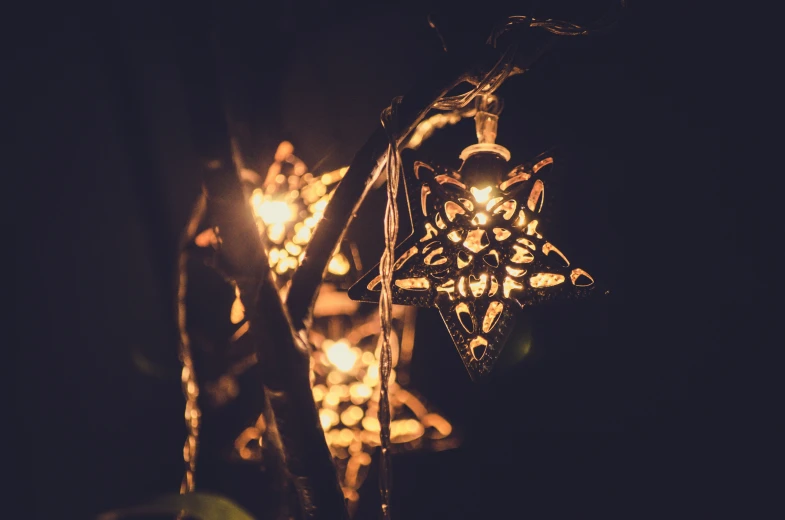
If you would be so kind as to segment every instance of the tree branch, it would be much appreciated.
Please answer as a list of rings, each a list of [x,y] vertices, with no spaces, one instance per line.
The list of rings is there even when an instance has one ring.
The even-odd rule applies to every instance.
[[[287,467],[300,496],[302,506],[308,518],[321,519],[335,519],[348,518],[343,495],[313,400],[309,377],[309,352],[306,341],[295,333],[287,312],[276,289],[260,237],[249,206],[234,168],[217,165],[205,184],[210,209],[221,239],[220,269],[237,282],[250,325],[249,334],[253,339],[263,376],[265,390],[283,446]]]

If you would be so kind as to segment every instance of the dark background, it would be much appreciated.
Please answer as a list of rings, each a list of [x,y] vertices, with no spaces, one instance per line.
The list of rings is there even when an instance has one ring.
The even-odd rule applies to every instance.
[[[408,8],[328,1],[196,3],[158,7],[109,3],[29,13],[30,30],[19,31],[9,73],[21,87],[13,102],[14,150],[27,186],[14,222],[24,224],[15,245],[19,344],[14,346],[17,417],[12,428],[19,436],[20,480],[29,492],[20,503],[33,518],[84,518],[179,489],[184,434],[172,299],[176,241],[199,187],[199,161],[225,142],[224,109],[247,166],[264,172],[280,139],[290,139],[305,162],[321,171],[348,163],[378,122],[379,113],[395,95],[404,94],[444,50],[426,15],[435,12],[449,49],[472,42],[472,30],[484,36],[499,14],[530,14],[586,23],[604,12],[611,3],[552,1],[467,6],[423,2]],[[394,461],[394,508],[397,518],[695,517],[724,507],[725,496],[718,492],[732,450],[728,435],[741,425],[733,410],[739,398],[730,388],[739,371],[723,344],[741,341],[733,326],[750,311],[736,296],[730,277],[743,276],[734,266],[746,252],[731,254],[737,235],[734,185],[721,173],[716,61],[712,40],[695,30],[698,15],[632,2],[623,24],[608,34],[564,40],[524,75],[510,78],[497,93],[506,100],[498,140],[521,162],[556,144],[563,153],[562,183],[549,200],[554,218],[547,235],[611,290],[609,296],[589,302],[528,310],[491,381],[472,385],[435,310],[420,311],[411,384],[459,426],[465,438],[460,449],[441,453],[400,455]],[[380,251],[382,193],[374,192],[351,233],[362,245],[367,266]],[[430,152],[448,164],[473,137],[470,123],[434,137]],[[250,485],[205,475],[203,488],[223,492],[252,510],[263,492]],[[364,489],[359,518],[376,517],[375,475]]]

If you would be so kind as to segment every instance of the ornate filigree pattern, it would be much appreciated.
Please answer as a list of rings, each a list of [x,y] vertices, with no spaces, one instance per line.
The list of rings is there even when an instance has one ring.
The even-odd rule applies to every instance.
[[[489,373],[509,333],[515,313],[523,307],[556,297],[582,295],[593,286],[594,280],[586,271],[572,266],[562,251],[542,236],[538,216],[543,206],[546,185],[541,178],[553,163],[553,157],[541,156],[532,163],[515,167],[496,185],[471,186],[463,182],[461,173],[419,162],[406,176],[409,201],[413,219],[413,234],[397,248],[394,281],[394,303],[426,307],[435,306],[439,311],[472,378]],[[378,267],[367,273],[348,293],[354,299],[373,302],[379,298]]]
[[[328,445],[335,458],[345,495],[351,503],[358,499],[357,493],[367,474],[373,453],[380,445],[380,426],[378,418],[379,396],[379,359],[380,329],[378,316],[372,312],[368,314],[356,313],[352,316],[342,315],[317,317],[309,337],[316,348],[312,358],[312,389]],[[393,451],[421,449],[438,450],[454,447],[458,441],[448,420],[428,407],[416,394],[405,388],[399,375],[408,372],[408,360],[404,354],[411,346],[402,344],[414,325],[411,313],[406,313],[403,307],[394,307],[392,342],[394,367],[390,383],[391,423],[391,439]]]
[[[270,167],[264,186],[253,190],[250,200],[262,238],[268,247],[269,262],[281,286],[288,280],[303,260],[306,246],[323,214],[334,190],[347,171],[348,167],[318,175],[307,172],[304,163],[291,153],[293,149],[289,143],[283,142],[276,154],[276,159]],[[357,268],[357,260],[350,243],[336,251],[328,267],[327,280],[334,282]]]

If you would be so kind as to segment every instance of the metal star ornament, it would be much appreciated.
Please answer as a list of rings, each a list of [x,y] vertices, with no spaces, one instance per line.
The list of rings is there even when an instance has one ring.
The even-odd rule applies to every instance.
[[[534,161],[509,168],[510,151],[495,142],[500,103],[495,96],[485,95],[479,102],[475,118],[479,143],[470,146],[461,153],[462,165],[457,171],[416,161],[404,174],[413,228],[413,234],[396,248],[393,281],[393,300],[395,304],[438,308],[472,380],[489,373],[511,331],[514,317],[525,306],[553,299],[584,296],[594,289],[594,279],[583,269],[573,266],[562,251],[544,237],[539,227],[539,215],[543,206],[547,173],[553,165],[553,157],[540,155]],[[381,279],[377,265],[349,289],[351,299],[373,302],[379,299]]]

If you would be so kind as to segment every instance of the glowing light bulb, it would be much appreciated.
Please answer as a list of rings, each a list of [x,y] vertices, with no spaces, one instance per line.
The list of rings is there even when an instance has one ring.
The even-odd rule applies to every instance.
[[[354,404],[361,404],[367,401],[372,395],[372,389],[364,383],[359,382],[353,383],[350,387],[350,393],[351,399]]]
[[[379,379],[379,366],[378,362],[369,366],[366,373],[362,381],[367,385],[371,387],[375,386]]]
[[[264,202],[264,198],[263,191],[258,188],[253,191],[250,201],[251,204],[255,213],[259,216],[259,209]]]
[[[347,426],[350,427],[354,426],[359,423],[362,419],[364,415],[363,410],[359,406],[353,405],[348,407],[345,411],[341,413],[340,418],[342,423]],[[348,439],[351,441],[352,439]]]
[[[286,229],[283,223],[275,223],[269,226],[267,231],[269,239],[275,243],[280,244],[284,237],[286,232]]]
[[[336,367],[343,372],[347,372],[352,369],[357,360],[358,356],[356,352],[353,351],[345,340],[340,340],[331,344],[326,347],[326,354],[329,361]]]
[[[309,209],[312,213],[316,214],[319,213],[323,214],[327,206],[330,197],[324,196],[315,203],[310,206]]]
[[[369,432],[376,433],[380,432],[380,424],[377,418],[372,416],[366,415],[362,420],[361,424],[364,429]]]
[[[475,187],[471,187],[470,190],[475,200],[479,203],[486,203],[489,199],[492,188],[493,187],[489,186],[481,189]]]
[[[328,267],[328,271],[333,274],[338,275],[344,275],[350,271],[350,265],[348,260],[342,253],[338,253],[332,257],[329,263]]]
[[[484,213],[477,213],[474,217],[471,222],[474,225],[485,225],[488,221],[488,215]]]
[[[319,410],[319,414],[320,422],[322,427],[325,431],[335,425],[339,423],[339,418],[338,413],[332,410],[323,408]]]
[[[326,394],[326,389],[325,385],[320,384],[316,384],[312,389],[313,396],[315,401],[318,402],[322,400]]]
[[[293,213],[289,205],[282,201],[261,201],[253,194],[252,201],[255,213],[268,225],[279,224],[283,224],[293,219]]]

